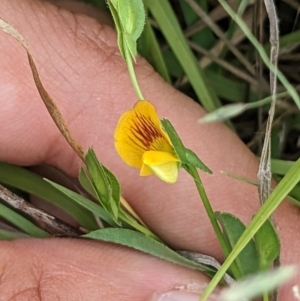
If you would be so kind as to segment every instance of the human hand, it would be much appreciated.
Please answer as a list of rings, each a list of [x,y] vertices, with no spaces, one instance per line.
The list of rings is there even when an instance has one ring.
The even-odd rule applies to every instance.
[[[123,195],[151,229],[173,248],[197,251],[222,259],[220,248],[190,178],[182,171],[176,185],[166,185],[154,177],[139,178],[138,171],[126,166],[116,154],[113,144],[113,132],[121,114],[132,107],[136,100],[127,72],[126,66],[118,51],[114,31],[85,16],[75,15],[46,3],[35,0],[1,0],[0,5],[1,17],[15,26],[26,39],[36,62],[43,83],[56,102],[75,137],[85,149],[90,146],[94,147],[101,162],[110,168],[120,179]],[[154,293],[172,289],[176,286],[194,282],[205,283],[206,278],[202,275],[119,246],[97,242],[64,239],[36,240],[32,239],[9,242],[0,242],[0,268],[1,272],[0,297],[4,300],[14,297],[18,300],[47,299],[78,300],[116,300],[149,300]],[[203,175],[203,181],[214,210],[231,212],[247,223],[259,207],[256,187],[220,175],[220,170],[229,171],[255,180],[258,165],[256,159],[234,134],[221,124],[200,125],[195,122],[204,112],[198,105],[162,81],[143,59],[139,59],[136,68],[139,81],[146,98],[155,104],[160,115],[170,119],[187,147],[192,148],[213,172],[212,176]],[[0,117],[0,160],[23,165],[34,165],[44,163],[56,166],[75,178],[81,162],[65,141],[49,116],[39,96],[33,81],[24,49],[13,38],[0,33],[0,85],[1,104]],[[275,215],[282,244],[282,264],[298,263],[300,256],[297,245],[300,227],[297,218],[298,210],[286,202]],[[281,300],[292,300],[291,286],[281,291]]]

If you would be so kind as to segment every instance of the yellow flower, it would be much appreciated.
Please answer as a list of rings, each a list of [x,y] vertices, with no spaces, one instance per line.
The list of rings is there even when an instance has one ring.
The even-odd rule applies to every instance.
[[[145,100],[141,100],[136,103],[133,109],[124,113],[119,120],[114,134],[116,150],[124,162],[133,167],[140,168],[140,176],[146,176],[154,174],[167,183],[175,183],[178,177],[179,160],[175,153],[172,145],[168,136],[162,128],[158,115],[154,106],[149,102]]]

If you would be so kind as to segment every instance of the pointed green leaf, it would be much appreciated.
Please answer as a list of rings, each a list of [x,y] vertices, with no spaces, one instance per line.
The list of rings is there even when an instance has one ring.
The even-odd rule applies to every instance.
[[[246,228],[244,224],[236,217],[232,214],[228,213],[215,212],[215,215],[222,227],[224,236],[227,241],[229,247],[232,249],[243,233]],[[236,264],[240,272],[242,277],[251,274],[255,273],[259,271],[259,260],[255,244],[252,239],[241,252],[236,260]]]
[[[186,163],[188,163],[186,159],[185,152],[185,148],[175,129],[169,120],[165,119],[163,119],[162,118],[161,123],[163,127],[170,139],[176,153],[181,162]]]
[[[105,171],[102,164],[98,160],[95,153],[91,147],[85,155],[85,161],[92,180],[92,183],[97,193],[97,197],[102,206],[113,215],[116,220],[117,218],[117,213],[111,205],[110,200],[111,202],[112,189]]]
[[[84,237],[118,244],[132,248],[165,260],[182,266],[190,268],[199,270],[211,276],[215,274],[215,269],[210,267],[203,264],[197,263],[187,259],[161,243],[141,233],[135,231],[124,229],[120,229],[108,228],[91,232],[82,236]]]
[[[118,180],[114,174],[106,167],[103,164],[102,166],[106,173],[106,175],[108,179],[112,189],[112,200],[117,206],[119,209],[120,201],[121,191],[120,184]]]
[[[188,149],[186,149],[186,158],[188,163],[197,168],[201,170],[210,174],[212,174],[212,172],[198,157],[192,150]]]
[[[111,13],[113,17],[114,23],[116,27],[118,39],[118,47],[124,59],[125,59],[125,51],[123,43],[123,31],[120,19],[119,20],[118,12],[115,6],[116,6],[116,1],[114,1],[108,0],[107,2]]]
[[[106,221],[109,225],[116,226],[118,226],[117,225],[111,218],[107,211],[105,211],[102,207],[88,199],[87,199],[81,195],[58,184],[51,181],[47,180],[51,185],[71,199],[75,202],[95,215],[100,217],[102,220]]]
[[[192,150],[185,148],[175,129],[168,119],[162,119],[161,122],[163,127],[170,139],[174,149],[178,157],[183,165],[182,167],[187,170],[190,174],[188,165],[191,165],[205,172],[212,174],[212,172],[198,157]]]
[[[115,207],[114,208],[113,210],[117,210],[116,215],[119,210],[120,204],[120,197],[121,193],[120,190],[120,186],[119,182],[116,177],[109,169],[104,166],[103,167],[105,171],[112,189],[111,200],[111,205]]]
[[[83,173],[81,176],[83,181],[87,182],[86,178],[90,178],[92,184],[97,194],[97,198],[101,204],[107,211],[111,213],[116,223],[118,223],[119,210],[120,200],[120,187],[119,183],[117,179],[110,170],[99,162],[93,149],[90,148],[85,156],[87,168],[89,172],[90,176],[88,175],[84,176]],[[87,183],[84,184],[87,185]]]
[[[79,173],[78,179],[83,188],[92,196],[96,199],[97,199],[97,193],[86,171],[81,167]]]
[[[258,231],[255,235],[255,242],[259,255],[260,260],[260,264],[262,268],[268,268],[279,255],[280,251],[280,241],[275,229],[273,225],[270,221],[271,220],[266,220],[266,221]]]
[[[126,47],[134,60],[137,53],[137,47],[136,42],[142,33],[145,22],[145,9],[144,11],[143,1],[139,0],[129,0],[125,1],[121,0],[110,0],[108,2],[117,28],[119,45],[123,56],[125,59],[125,51],[124,47]]]

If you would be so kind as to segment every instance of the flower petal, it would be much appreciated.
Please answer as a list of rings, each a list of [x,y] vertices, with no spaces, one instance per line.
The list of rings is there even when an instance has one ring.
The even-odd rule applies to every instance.
[[[169,153],[156,151],[149,151],[144,153],[143,158],[143,163],[151,169],[154,174],[162,180],[168,183],[174,183],[177,181],[178,175],[178,164],[179,160],[176,157]]]
[[[119,155],[128,165],[141,168],[143,164],[142,159],[144,152],[151,150],[166,151],[164,152],[174,153],[173,148],[167,135],[163,130],[158,116],[154,106],[149,102],[145,100],[137,102],[132,110],[128,111],[122,115],[117,125],[114,135],[116,149]]]
[[[153,171],[145,164],[143,164],[140,171],[140,176],[148,176],[153,175]]]

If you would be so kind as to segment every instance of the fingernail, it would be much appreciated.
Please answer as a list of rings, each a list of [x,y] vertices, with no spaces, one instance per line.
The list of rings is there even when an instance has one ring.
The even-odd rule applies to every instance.
[[[151,300],[152,301],[199,301],[201,294],[185,291],[174,290],[172,291],[171,291],[160,293],[155,294]],[[209,301],[216,301],[221,300],[217,298],[219,294],[213,294],[206,300]]]

